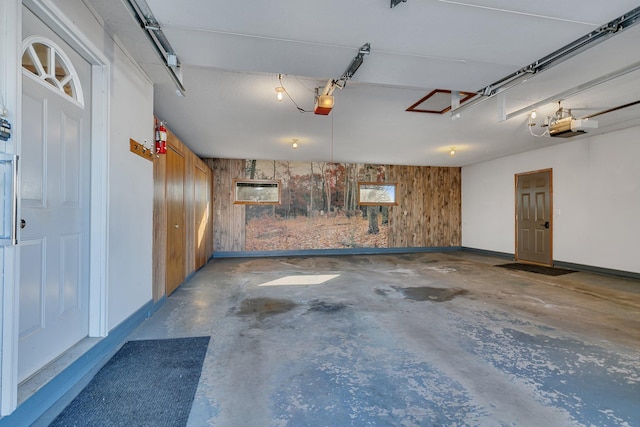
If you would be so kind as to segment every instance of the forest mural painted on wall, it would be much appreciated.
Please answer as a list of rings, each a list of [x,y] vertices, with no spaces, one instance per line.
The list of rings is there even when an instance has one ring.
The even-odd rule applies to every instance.
[[[254,251],[359,248],[363,247],[388,248],[389,206],[358,206],[358,182],[386,182],[387,166],[351,163],[307,162],[247,160],[245,170],[247,179],[276,180],[281,182],[281,203],[277,205],[246,205],[246,223],[245,250]]]

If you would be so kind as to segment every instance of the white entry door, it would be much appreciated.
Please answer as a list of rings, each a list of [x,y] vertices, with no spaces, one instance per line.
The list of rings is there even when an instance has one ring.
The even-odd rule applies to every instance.
[[[19,381],[26,379],[88,335],[89,315],[90,157],[90,93],[91,66],[41,22],[35,15],[23,7],[23,70],[21,176],[21,212],[22,228],[20,236],[19,338],[18,373]]]

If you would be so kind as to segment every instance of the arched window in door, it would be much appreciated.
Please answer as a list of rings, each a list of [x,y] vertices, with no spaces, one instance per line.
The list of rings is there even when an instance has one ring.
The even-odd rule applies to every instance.
[[[72,64],[66,54],[53,42],[43,37],[35,36],[31,36],[23,41],[22,62],[23,74],[38,81],[53,90],[71,99],[84,108],[84,102],[82,90],[78,76]]]

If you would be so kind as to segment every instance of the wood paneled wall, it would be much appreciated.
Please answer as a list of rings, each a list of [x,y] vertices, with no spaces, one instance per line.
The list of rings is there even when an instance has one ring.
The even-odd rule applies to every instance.
[[[461,245],[461,168],[408,166],[388,165],[387,181],[397,183],[398,205],[389,208],[389,220],[388,247],[445,247]],[[214,251],[245,251],[245,211],[243,205],[233,205],[233,178],[245,178],[245,161],[233,159],[204,159],[214,173],[214,214],[215,218],[214,237]]]
[[[165,293],[167,273],[166,275],[167,243],[167,220],[166,197],[166,160],[162,155],[158,158],[154,159],[153,172],[154,185],[153,210],[153,270],[152,274],[153,278],[153,297],[154,301],[158,301]]]
[[[172,133],[168,130],[167,144],[183,154],[185,159],[184,188],[185,249],[184,257],[185,269],[185,277],[204,265],[213,253],[213,226],[212,203],[213,174],[210,168]],[[154,162],[153,172],[154,176],[153,263],[153,297],[156,301],[165,294],[166,287],[167,245],[172,244],[167,239],[167,172],[166,156],[160,155]]]
[[[461,168],[405,166],[391,165],[387,176],[388,182],[397,182],[398,204],[389,210],[389,247],[436,247],[457,246],[461,245]]]
[[[214,180],[213,214],[215,223],[214,232],[214,251],[245,251],[245,206],[234,204],[233,179],[245,179],[245,161],[236,159],[203,159],[214,173]]]

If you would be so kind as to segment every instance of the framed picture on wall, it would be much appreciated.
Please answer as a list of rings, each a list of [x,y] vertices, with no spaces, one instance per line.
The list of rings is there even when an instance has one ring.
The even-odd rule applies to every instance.
[[[397,183],[364,182],[358,182],[358,205],[382,206],[397,205],[396,192]]]
[[[281,185],[280,181],[262,180],[242,180],[236,179],[234,182],[234,204],[280,204],[281,200]]]

